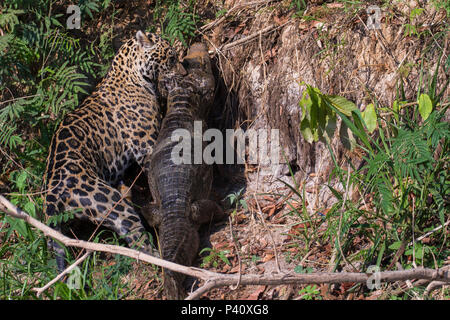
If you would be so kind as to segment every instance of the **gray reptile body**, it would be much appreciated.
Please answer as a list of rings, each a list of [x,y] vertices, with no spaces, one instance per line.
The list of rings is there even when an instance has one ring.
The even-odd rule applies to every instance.
[[[199,44],[193,46],[184,60],[187,65],[188,75],[184,77],[173,75],[160,81],[161,90],[167,90],[167,113],[163,121],[161,128],[153,153],[144,162],[151,192],[155,201],[155,205],[148,206],[143,213],[149,224],[158,228],[160,248],[163,259],[186,265],[191,265],[197,254],[199,247],[199,240],[198,229],[199,225],[221,217],[223,213],[216,203],[208,199],[212,181],[212,167],[203,163],[199,164],[175,164],[172,157],[173,149],[178,145],[178,141],[172,141],[172,135],[176,129],[184,129],[190,133],[191,146],[194,147],[194,121],[203,121],[203,129],[207,128],[204,121],[213,103],[214,89],[214,79],[212,75],[209,59],[205,48]],[[185,292],[182,283],[185,276],[165,269],[164,276],[164,287],[167,298],[172,299],[184,298]],[[191,155],[193,161],[193,151]]]

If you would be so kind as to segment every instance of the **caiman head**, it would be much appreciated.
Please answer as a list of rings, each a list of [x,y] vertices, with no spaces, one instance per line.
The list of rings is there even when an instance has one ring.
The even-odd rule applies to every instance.
[[[202,118],[205,119],[214,101],[215,81],[212,71],[209,55],[206,46],[202,43],[194,43],[189,49],[187,54],[184,58],[182,62],[185,72],[175,71],[163,74],[162,73],[158,80],[158,88],[162,96],[168,96],[171,91],[182,88],[184,90],[193,90],[191,97],[196,97],[201,99],[201,103],[197,102],[191,104],[194,107],[199,109],[194,112]]]

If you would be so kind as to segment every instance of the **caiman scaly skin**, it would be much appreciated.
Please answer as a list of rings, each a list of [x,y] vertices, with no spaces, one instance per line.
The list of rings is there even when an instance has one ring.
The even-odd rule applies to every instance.
[[[191,265],[197,254],[199,247],[198,227],[202,224],[223,217],[223,211],[216,203],[208,199],[211,188],[212,178],[212,166],[204,164],[174,164],[172,157],[172,151],[179,141],[172,142],[172,133],[177,129],[185,129],[190,132],[192,149],[194,145],[194,121],[203,121],[202,130],[206,129],[205,120],[209,110],[213,105],[215,85],[208,54],[203,44],[193,44],[184,60],[188,74],[183,77],[179,75],[167,75],[159,81],[160,91],[167,95],[167,113],[163,121],[152,155],[146,158],[144,162],[151,192],[156,203],[143,209],[143,214],[149,224],[158,227],[161,252],[163,259],[185,265]],[[168,270],[164,270],[164,289],[167,299],[181,299],[185,297],[185,291],[183,285],[184,275]],[[193,148],[191,153],[193,161]]]
[[[167,112],[162,124],[152,155],[143,160],[150,187],[155,203],[143,209],[143,214],[149,224],[158,227],[160,248],[163,259],[185,265],[191,265],[198,252],[199,246],[199,240],[198,229],[199,225],[223,217],[223,211],[216,203],[208,199],[212,181],[212,166],[204,164],[174,164],[172,157],[172,151],[179,141],[172,142],[172,133],[177,129],[185,129],[191,133],[191,146],[194,147],[194,121],[203,121],[202,129],[206,129],[205,121],[207,114],[213,103],[215,84],[212,73],[208,54],[203,44],[193,44],[184,60],[188,75],[182,76],[173,74],[164,76],[159,82],[160,89],[167,97]],[[182,282],[186,276],[165,269],[164,274],[164,289],[167,299],[181,299],[185,297],[185,292]],[[191,153],[193,158],[193,148]]]

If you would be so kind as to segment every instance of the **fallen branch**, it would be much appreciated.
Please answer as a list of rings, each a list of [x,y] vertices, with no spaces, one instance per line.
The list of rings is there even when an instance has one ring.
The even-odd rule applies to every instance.
[[[389,271],[374,273],[352,273],[348,272],[338,273],[322,273],[322,272],[307,274],[297,274],[293,272],[282,274],[260,275],[250,274],[241,276],[240,285],[269,285],[292,284],[327,284],[348,282],[355,283],[367,283],[371,281],[375,278],[382,282],[387,282],[404,281],[412,279],[426,279],[432,281],[439,279],[440,282],[450,283],[450,272],[440,269],[436,270],[424,268],[417,268],[403,271]],[[222,286],[227,286],[235,284],[238,276],[214,273],[214,276],[208,279],[209,289]],[[195,290],[192,295],[196,294]],[[202,288],[197,289],[201,290]]]
[[[0,195],[0,208],[7,214],[13,217],[24,220],[31,225],[42,231],[44,235],[52,237],[67,246],[72,246],[86,249],[92,251],[99,251],[122,255],[153,264],[200,279],[205,281],[205,285],[201,287],[189,295],[187,299],[197,298],[202,294],[216,287],[235,285],[239,281],[241,285],[269,285],[292,284],[311,284],[334,283],[350,282],[357,283],[369,283],[375,279],[380,282],[387,282],[404,281],[414,279],[425,279],[430,281],[438,281],[446,284],[450,284],[450,271],[443,268],[434,270],[426,268],[419,268],[401,271],[389,271],[373,273],[325,273],[297,274],[293,272],[268,274],[259,275],[255,274],[240,275],[230,274],[222,274],[198,268],[185,266],[173,263],[129,248],[113,245],[102,244],[72,239],[65,236],[37,220],[12,204],[4,197]]]
[[[45,236],[49,236],[67,246],[82,248],[92,251],[108,252],[108,253],[124,255],[135,259],[139,261],[147,262],[155,265],[205,280],[215,274],[206,270],[196,268],[192,268],[170,262],[144,253],[130,248],[120,246],[96,243],[80,240],[70,238],[64,235],[32,217],[19,208],[18,208],[1,195],[0,196],[0,209],[12,217],[21,219],[43,232]]]
[[[292,22],[291,20],[288,21],[278,26],[270,26],[262,29],[252,34],[235,41],[222,46],[220,48],[221,51],[226,51],[236,46],[244,44],[253,40],[263,34],[269,33],[277,30]]]

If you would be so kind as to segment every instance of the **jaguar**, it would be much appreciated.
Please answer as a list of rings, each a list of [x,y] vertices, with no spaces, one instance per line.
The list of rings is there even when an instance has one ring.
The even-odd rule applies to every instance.
[[[110,69],[91,95],[86,98],[79,107],[66,115],[58,127],[51,141],[47,163],[44,183],[45,189],[44,213],[54,229],[61,231],[61,219],[56,219],[64,213],[71,212],[73,218],[80,220],[87,220],[112,230],[125,239],[127,245],[148,253],[155,253],[141,217],[130,201],[122,196],[116,187],[120,183],[126,169],[134,163],[140,164],[146,155],[151,154],[160,128],[162,117],[157,88],[158,77],[167,72],[173,72],[179,65],[176,52],[167,41],[156,34],[139,31],[122,45],[113,59]],[[49,244],[56,254],[57,269],[61,272],[65,267],[65,250],[57,243],[50,239]]]

